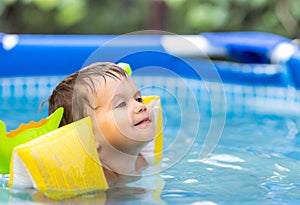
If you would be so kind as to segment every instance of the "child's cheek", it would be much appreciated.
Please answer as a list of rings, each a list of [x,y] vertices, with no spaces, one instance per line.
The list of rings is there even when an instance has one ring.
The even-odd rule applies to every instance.
[[[113,112],[113,119],[114,123],[118,130],[122,132],[122,134],[125,134],[126,130],[131,124],[132,119],[131,119],[127,110],[128,109],[118,109]]]

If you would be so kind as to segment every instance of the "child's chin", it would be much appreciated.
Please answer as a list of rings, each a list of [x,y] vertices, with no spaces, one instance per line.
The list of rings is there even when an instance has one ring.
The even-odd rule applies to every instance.
[[[146,140],[147,142],[152,141],[155,137],[155,133],[156,135],[155,131],[149,131],[149,133],[147,137],[146,135]]]
[[[138,140],[139,140],[143,142],[147,143],[151,141],[155,138],[155,132],[154,132],[150,130],[146,132],[144,132],[140,135]]]

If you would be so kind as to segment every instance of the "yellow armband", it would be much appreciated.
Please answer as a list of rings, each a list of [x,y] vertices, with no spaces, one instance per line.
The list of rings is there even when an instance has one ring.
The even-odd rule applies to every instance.
[[[30,123],[26,124],[22,124],[15,130],[9,131],[11,132],[6,133],[6,127],[4,123],[0,119],[0,174],[9,174],[9,166],[12,152],[13,148],[19,145],[29,141],[58,128],[63,114],[63,108],[58,108],[54,113],[46,118],[41,120],[38,122],[31,121]]]
[[[34,187],[44,193],[49,197],[54,199],[58,199],[70,197],[80,194],[96,190],[106,190],[108,187],[95,145],[91,121],[89,117],[83,119],[57,129],[25,144],[18,146],[14,149],[11,166],[9,185],[13,187]]]
[[[150,165],[156,165],[160,162],[162,158],[163,146],[163,122],[162,109],[161,105],[160,98],[159,96],[143,96],[142,98],[144,103],[148,105],[153,110],[155,118],[156,124],[156,135],[153,141],[148,144],[143,148],[141,153],[145,158]]]

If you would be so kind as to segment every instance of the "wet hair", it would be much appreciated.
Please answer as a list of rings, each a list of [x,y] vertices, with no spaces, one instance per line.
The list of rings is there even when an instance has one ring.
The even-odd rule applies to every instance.
[[[106,84],[106,78],[109,77],[121,80],[122,77],[128,78],[128,75],[123,69],[112,63],[106,62],[98,62],[90,65],[68,76],[59,83],[53,91],[48,100],[49,107],[48,112],[49,115],[54,112],[57,108],[62,107],[64,108],[64,113],[61,121],[59,126],[63,126],[70,123],[83,118],[89,115],[89,110],[94,110],[94,106],[93,101],[102,77]]]

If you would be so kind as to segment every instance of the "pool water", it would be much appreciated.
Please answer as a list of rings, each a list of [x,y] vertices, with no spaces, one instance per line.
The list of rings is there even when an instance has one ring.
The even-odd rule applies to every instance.
[[[238,204],[244,203],[255,204],[295,204],[300,202],[300,145],[299,135],[300,121],[298,91],[288,88],[242,85],[222,84],[211,82],[201,82],[191,79],[178,79],[156,76],[148,77],[134,76],[136,82],[141,89],[143,95],[160,94],[163,108],[164,122],[164,154],[161,164],[161,173],[154,175],[146,175],[139,181],[131,184],[127,187],[119,187],[111,190],[107,193],[106,204]],[[46,99],[54,85],[61,80],[63,76],[52,76],[45,80],[22,78],[14,79],[0,79],[1,86],[0,117],[7,124],[8,130],[16,128],[20,123],[38,119],[47,116],[47,108],[37,111],[42,100]],[[2,189],[0,189],[0,202],[4,204],[10,203],[45,204],[104,203],[102,193],[93,193],[60,201],[53,201],[45,197],[37,191],[29,189],[12,190],[6,187],[7,176],[2,176]],[[208,146],[208,151],[203,151],[204,144]],[[30,85],[31,87],[31,94],[27,93]]]
[[[172,168],[164,173],[162,173],[172,177],[166,183],[162,196],[170,202],[180,202],[183,197],[185,202],[192,203],[196,201],[209,201],[219,204],[238,204],[246,202],[257,204],[289,204],[299,202],[300,198],[299,153],[300,155],[297,137],[297,125],[299,128],[299,120],[294,118],[271,115],[246,115],[244,116],[227,118],[226,123],[222,137],[217,147],[211,157],[204,161],[199,161],[199,151],[202,141],[195,143],[187,156]]]

